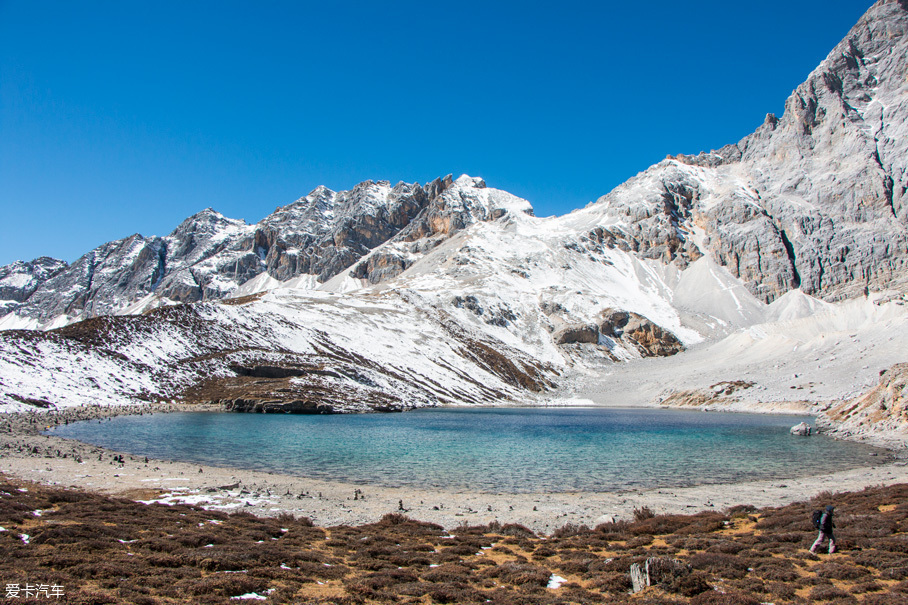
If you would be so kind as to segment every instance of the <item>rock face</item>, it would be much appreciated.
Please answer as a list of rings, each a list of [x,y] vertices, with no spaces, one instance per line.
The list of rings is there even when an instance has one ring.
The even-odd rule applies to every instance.
[[[900,1],[880,1],[873,5],[846,37],[788,98],[782,118],[769,115],[763,125],[739,143],[708,153],[666,159],[597,201],[616,217],[631,221],[624,240],[647,257],[669,259],[684,266],[690,259],[697,239],[702,252],[709,254],[745,282],[753,294],[767,302],[793,288],[831,300],[860,295],[865,289],[908,288],[908,88],[904,75],[908,66],[908,5]]]
[[[823,414],[835,428],[832,433],[837,435],[862,438],[874,441],[891,441],[904,447],[904,438],[908,433],[908,363],[900,363],[881,372],[879,384],[863,395],[832,407]]]
[[[684,346],[675,335],[652,322],[648,319],[636,313],[609,308],[603,311],[600,315],[598,323],[599,332],[606,337],[623,340],[635,346],[644,357],[669,356],[684,350]]]
[[[279,209],[255,225],[227,218],[209,208],[185,220],[167,237],[144,237],[138,234],[99,246],[70,265],[47,257],[28,263],[18,262],[0,269],[0,296],[10,302],[0,307],[0,317],[14,310],[19,319],[11,325],[43,328],[96,316],[142,310],[163,304],[186,303],[224,298],[240,285],[264,273],[279,282],[306,275],[323,283],[352,267],[351,276],[375,284],[400,274],[424,253],[474,222],[497,220],[509,212],[496,204],[496,195],[480,195],[486,184],[482,180],[463,176],[455,182],[450,175],[425,185],[366,181],[349,191],[335,192],[320,186],[307,196]],[[519,211],[532,212],[528,203]],[[355,263],[368,254],[366,262]],[[370,255],[380,245],[383,250]]]
[[[47,280],[67,267],[66,262],[48,257],[42,257],[29,262],[19,261],[0,268],[0,316],[16,309],[23,303]]]
[[[552,339],[556,345],[585,344],[602,345],[608,348],[608,342],[602,343],[603,337],[612,343],[621,342],[638,351],[642,357],[669,356],[684,350],[684,346],[675,335],[642,316],[632,312],[618,310],[609,308],[601,312],[597,323],[564,325],[553,332]]]

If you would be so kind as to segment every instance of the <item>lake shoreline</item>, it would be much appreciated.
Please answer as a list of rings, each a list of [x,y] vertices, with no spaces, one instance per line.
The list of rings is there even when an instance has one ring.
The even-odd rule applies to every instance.
[[[137,408],[88,407],[30,414],[4,414],[0,422],[0,472],[46,485],[72,487],[144,501],[187,502],[222,510],[242,510],[269,517],[285,512],[310,518],[319,526],[371,524],[389,512],[402,512],[415,519],[437,523],[447,528],[488,523],[518,523],[546,535],[568,523],[591,526],[613,519],[630,519],[635,509],[647,507],[657,513],[689,513],[704,510],[721,510],[735,505],[774,506],[806,499],[826,491],[835,492],[908,482],[908,462],[881,457],[876,464],[828,474],[806,477],[675,488],[590,492],[499,494],[425,488],[387,487],[304,478],[268,472],[206,466],[183,462],[143,458],[41,433],[48,426],[81,420],[100,420],[118,415],[200,410],[197,406],[151,404]]]

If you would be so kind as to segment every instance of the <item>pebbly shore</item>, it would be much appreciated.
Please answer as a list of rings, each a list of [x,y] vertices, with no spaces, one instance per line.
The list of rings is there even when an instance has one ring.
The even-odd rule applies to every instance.
[[[275,516],[284,512],[307,517],[319,526],[352,525],[375,522],[388,512],[400,512],[419,520],[437,523],[447,528],[493,522],[518,523],[546,535],[568,523],[592,526],[613,519],[632,518],[634,510],[645,506],[658,513],[689,513],[704,510],[720,510],[743,503],[759,507],[781,505],[809,498],[824,491],[835,492],[908,482],[908,463],[886,455],[868,458],[868,466],[820,476],[667,489],[637,490],[603,493],[586,492],[501,494],[386,487],[319,480],[266,472],[204,466],[176,461],[148,459],[71,440],[42,433],[55,426],[86,420],[103,422],[115,416],[201,410],[195,406],[150,404],[132,407],[101,407],[89,406],[21,414],[0,414],[0,473],[46,485],[73,487],[145,502],[189,503],[219,510],[244,510],[260,515]]]

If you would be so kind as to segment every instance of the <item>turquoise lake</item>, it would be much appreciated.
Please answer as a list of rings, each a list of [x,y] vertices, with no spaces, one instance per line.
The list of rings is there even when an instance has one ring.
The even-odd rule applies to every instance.
[[[52,433],[135,455],[373,485],[431,487],[501,493],[590,491],[605,491],[804,476],[882,462],[882,450],[820,436],[806,438],[789,435],[789,428],[808,417],[649,409],[555,408],[449,408],[420,410],[401,414],[319,415],[181,413],[118,417],[106,422],[82,422],[56,428]]]

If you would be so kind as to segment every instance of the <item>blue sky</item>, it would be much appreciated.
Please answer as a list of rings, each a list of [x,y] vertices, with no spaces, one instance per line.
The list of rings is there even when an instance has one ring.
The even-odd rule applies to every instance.
[[[195,2],[96,2],[0,1],[0,265],[45,254],[71,261],[103,242],[137,233],[166,235],[184,218],[210,205],[230,217],[254,222],[322,184],[339,191],[367,179],[424,183],[440,175],[468,173],[532,201],[538,215],[561,214],[586,204],[669,154],[699,152],[735,142],[756,128],[768,112],[781,114],[785,98],[828,53],[872,3],[868,0],[766,0],[754,3],[651,1],[647,2]]]

